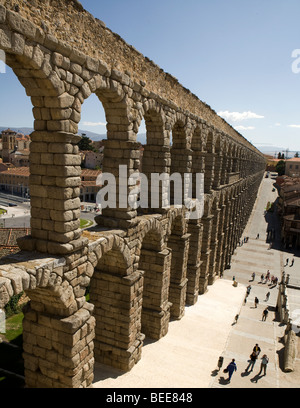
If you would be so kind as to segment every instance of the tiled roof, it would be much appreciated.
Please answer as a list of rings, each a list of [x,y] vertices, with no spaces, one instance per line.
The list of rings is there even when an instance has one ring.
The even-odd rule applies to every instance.
[[[83,169],[82,169],[82,176],[92,176],[97,177],[98,175],[102,173],[102,171],[100,170]]]
[[[25,176],[29,177],[30,174],[29,167],[18,167],[14,168],[9,168],[8,170],[1,172],[1,174],[8,175]]]

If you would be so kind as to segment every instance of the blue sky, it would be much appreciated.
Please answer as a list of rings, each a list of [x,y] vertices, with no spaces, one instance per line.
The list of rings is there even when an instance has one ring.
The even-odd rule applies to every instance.
[[[189,89],[214,110],[222,116],[246,138],[257,147],[277,146],[282,150],[300,151],[300,71],[300,26],[299,22],[300,8],[300,0],[162,0],[80,0],[85,9],[104,22],[113,31],[117,33],[127,42],[151,59],[165,71],[176,77],[183,86]],[[0,126],[32,126],[31,102],[8,67],[5,74],[0,74]],[[90,126],[96,123],[105,123],[105,117],[102,105],[92,96],[84,103],[80,128],[99,133],[105,133],[105,126]]]

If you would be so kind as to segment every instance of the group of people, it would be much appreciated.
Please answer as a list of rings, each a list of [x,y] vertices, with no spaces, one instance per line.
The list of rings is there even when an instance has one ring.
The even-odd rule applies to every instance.
[[[248,361],[248,365],[245,370],[245,373],[252,372],[256,363],[261,355],[261,350],[258,344],[255,344]],[[261,274],[259,283],[266,284],[271,288],[269,289],[276,287],[279,281],[278,277],[271,275],[270,270],[267,270],[267,272]],[[266,354],[262,354],[260,358],[260,369],[257,375],[258,378],[263,372],[264,377],[267,372],[267,367],[269,362],[269,358]],[[224,373],[228,373],[228,377],[225,381],[230,382],[233,374],[237,369],[237,365],[234,358],[223,371]],[[262,321],[266,321],[269,313],[268,306],[266,306],[262,313]],[[244,303],[245,304],[250,293],[252,288],[250,284],[247,287]],[[284,266],[288,266],[292,267],[294,264],[294,257],[289,264],[289,258],[287,258]],[[257,296],[255,296],[254,301],[255,308],[258,308],[259,300]],[[255,272],[253,272],[249,281],[254,283],[256,276]],[[245,237],[239,244],[241,246],[248,241],[249,237]],[[266,294],[265,302],[268,302],[270,297],[270,291],[268,290]],[[240,315],[235,315],[235,324],[236,324]],[[259,234],[257,234],[256,239],[260,238]],[[235,275],[232,280],[235,281]]]
[[[269,285],[273,285],[277,286],[278,282],[278,278],[272,275],[271,277],[270,272],[268,269],[266,275],[263,274],[262,273],[260,278],[261,278],[260,282],[266,284],[267,282],[271,282],[270,283]],[[255,272],[254,271],[251,275],[251,278],[252,282],[254,281],[256,276]]]
[[[250,369],[249,373],[250,372],[252,371],[261,352],[261,350],[258,344],[255,344],[255,345],[250,356],[248,361],[249,363],[245,371],[246,373]],[[228,374],[227,382],[230,382],[232,376],[235,371],[237,371],[237,366],[235,362],[235,359],[232,359],[232,360],[224,370],[223,372]],[[260,376],[262,372],[265,377],[267,370],[267,366],[269,362],[269,359],[265,353],[261,358],[261,362],[260,369],[259,373],[256,375]]]
[[[254,347],[252,352],[249,358],[250,358],[249,363],[245,371],[246,373],[250,368],[250,372],[254,370],[253,369],[258,358],[261,352],[261,350],[258,344],[257,343]],[[258,374],[259,376],[264,370],[264,375],[266,375],[267,365],[269,361],[269,360],[266,354],[264,354],[261,359],[261,363],[260,370]]]
[[[243,244],[248,242],[249,238],[248,236],[246,237],[244,237],[241,241],[240,239],[239,246],[240,246],[244,245]]]
[[[288,259],[287,257],[285,266],[288,266],[289,263],[289,257]],[[291,268],[294,264],[294,258],[293,258],[290,265],[289,265]]]
[[[248,303],[247,302],[247,299],[250,293],[252,288],[251,285],[248,285],[246,291],[246,295],[244,300],[244,304]],[[263,312],[262,321],[265,321],[268,315],[268,307],[266,307]],[[257,308],[259,303],[259,300],[257,296],[256,296],[254,300],[254,307]],[[266,300],[265,298],[266,303],[269,299],[270,297],[270,292],[269,290],[266,294]]]

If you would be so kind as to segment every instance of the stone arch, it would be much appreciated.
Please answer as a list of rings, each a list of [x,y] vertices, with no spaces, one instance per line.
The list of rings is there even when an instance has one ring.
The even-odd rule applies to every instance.
[[[119,227],[124,227],[128,220],[137,216],[137,210],[130,205],[128,199],[135,187],[134,185],[128,185],[127,181],[133,172],[139,171],[140,163],[140,152],[139,145],[136,141],[137,122],[136,113],[133,108],[134,102],[123,89],[122,79],[114,72],[110,77],[94,72],[90,70],[89,75],[85,73],[89,79],[85,81],[81,88],[85,90],[78,97],[76,101],[77,105],[77,110],[81,112],[81,105],[92,93],[96,94],[104,109],[107,123],[107,140],[103,141],[104,146],[103,169],[103,173],[113,175],[115,179],[115,205],[104,208],[101,215],[97,216],[95,220],[99,225],[109,226],[111,223],[110,218],[121,219]],[[120,202],[120,185],[123,184],[123,191],[126,191],[126,198],[124,194],[123,202]],[[120,166],[122,166],[123,174],[120,173]],[[76,121],[80,121],[80,113]]]
[[[94,314],[96,321],[94,346],[95,360],[101,363],[110,365],[121,370],[126,371],[130,370],[141,357],[142,340],[140,323],[141,319],[142,289],[143,280],[141,271],[133,272],[133,267],[131,263],[131,258],[125,255],[124,247],[120,246],[117,240],[110,238],[107,243],[103,248],[102,256],[98,260],[94,273],[91,280],[90,291],[90,303],[94,306],[95,310]],[[132,348],[136,349],[132,354],[127,351]]]
[[[64,173],[65,168],[61,167],[62,171],[57,174],[57,166],[64,166],[70,164],[71,157],[73,166],[81,163],[75,158],[77,138],[69,134],[76,132],[72,118],[73,111],[71,106],[75,98],[68,93],[65,82],[61,76],[54,53],[45,46],[40,45],[36,37],[39,37],[35,26],[28,22],[15,27],[13,23],[20,18],[17,14],[10,12],[8,19],[13,26],[13,31],[7,23],[4,28],[0,46],[6,51],[6,62],[12,69],[25,89],[33,104],[34,126],[35,131],[31,134],[30,159],[30,170],[31,176],[29,181],[31,201],[31,238],[20,242],[20,247],[26,249],[36,249],[41,252],[56,253],[64,253],[68,250],[65,245],[72,240],[80,238],[79,221],[74,211],[72,218],[67,222],[57,214],[57,207],[64,209],[62,201],[67,195],[72,201],[72,210],[79,208],[78,193],[79,181],[74,179],[72,185],[67,186],[65,181],[66,177]],[[21,33],[25,26],[26,34]],[[67,160],[66,153],[70,154]],[[55,228],[55,234],[51,233]]]
[[[172,254],[170,274],[169,300],[172,304],[171,309],[171,316],[175,319],[180,319],[183,317],[185,310],[184,310],[186,301],[187,281],[187,263],[189,247],[189,242],[190,234],[187,233],[187,223],[184,217],[184,211],[174,211],[173,215],[170,220],[169,229],[168,227],[167,247],[171,250]]]
[[[205,164],[204,188],[204,192],[208,194],[211,193],[214,182],[215,176],[215,136],[214,131],[212,128],[208,128],[207,131],[206,145]]]
[[[187,196],[187,192],[184,188],[184,174],[191,172],[191,166],[192,160],[191,151],[188,147],[187,127],[186,126],[187,118],[182,114],[177,113],[173,118],[172,129],[172,136],[173,142],[170,150],[171,160],[170,172],[172,176],[178,175],[181,177],[181,181],[182,187],[180,191],[178,189],[178,195],[175,200],[175,191],[173,183],[171,183],[170,188],[170,195],[171,205],[175,203],[178,204],[178,200],[180,199],[179,192],[181,196],[181,205],[184,205],[184,200]]]
[[[160,175],[164,173],[169,175],[170,171],[170,149],[168,145],[168,136],[166,136],[165,123],[165,114],[161,106],[152,100],[144,102],[142,111],[146,127],[146,144],[142,147],[143,153],[141,171],[147,177],[148,189],[148,210],[143,209],[142,212],[146,212],[161,211],[161,207],[163,206],[163,188],[160,182],[158,197],[159,202],[159,206],[150,205],[152,197],[151,182],[152,178],[152,174]]]
[[[206,152],[209,153],[214,153],[214,137],[213,130],[208,128],[207,132],[206,145]]]
[[[210,217],[212,217],[211,226],[211,234],[209,246],[209,250],[210,252],[209,256],[208,275],[208,285],[212,285],[214,282],[218,273],[216,269],[216,258],[218,246],[218,235],[220,227],[220,192],[214,192],[210,209]]]
[[[191,170],[193,178],[192,181],[193,185],[192,190],[192,197],[194,198],[198,197],[199,191],[197,191],[197,183],[196,174],[203,174],[203,180],[204,182],[205,166],[205,152],[204,154],[205,141],[204,132],[201,124],[196,124],[192,136],[191,144],[192,156],[192,165]]]
[[[223,149],[224,142],[223,139],[223,135],[221,132],[217,132],[216,135],[214,146],[215,146],[214,161],[214,169],[215,167],[214,174],[214,178],[213,182],[212,187],[215,190],[220,187],[223,168],[223,160],[224,158],[222,153]]]
[[[172,135],[172,145],[171,150],[172,148],[177,149],[186,149],[187,147],[186,125],[187,119],[183,114],[177,112],[172,119],[171,127]]]
[[[143,104],[143,108],[142,110],[146,125],[146,129],[147,145],[156,146],[168,146],[167,139],[165,135],[165,123],[166,119],[165,117],[165,113],[162,107],[156,101],[152,100],[145,100]]]
[[[8,302],[10,296],[24,291],[29,296],[30,301],[24,310],[23,329],[23,354],[25,370],[24,370],[26,386],[33,388],[70,388],[90,385],[92,381],[92,370],[83,370],[83,366],[92,367],[93,363],[93,348],[92,344],[94,325],[94,319],[89,308],[83,307],[83,299],[85,279],[76,276],[77,268],[64,274],[64,270],[66,266],[66,260],[62,258],[53,259],[40,256],[36,254],[30,257],[28,253],[26,260],[23,253],[18,253],[11,257],[11,265],[1,265],[1,276],[0,280],[1,294],[1,307]],[[3,279],[8,292],[8,296],[3,296]],[[88,336],[80,342],[82,332],[86,332]],[[74,377],[74,370],[79,374]]]
[[[233,149],[233,144],[231,140],[230,139],[228,146],[227,155],[228,153],[227,169],[228,167],[227,173],[229,178],[229,174],[232,173],[232,169],[233,163],[232,159]]]
[[[151,250],[160,251],[164,249],[166,245],[164,240],[165,238],[165,232],[162,223],[158,220],[154,218],[149,219],[141,221],[140,226],[141,229],[139,239],[139,244],[137,248],[138,257],[142,247]]]
[[[222,277],[225,267],[225,263],[224,259],[225,255],[225,246],[227,237],[227,233],[229,225],[230,198],[230,189],[227,187],[222,193],[220,197],[220,204],[219,202],[220,210],[220,223],[218,235],[218,245],[216,259],[216,271],[218,275]]]
[[[234,144],[232,152],[232,159],[233,163],[232,166],[232,172],[237,172],[238,170],[238,146],[235,144]]]
[[[222,186],[228,183],[228,166],[229,160],[228,156],[229,146],[228,138],[226,137],[224,140],[224,142],[222,148],[222,159],[223,157],[222,164],[222,168],[220,180],[220,183]]]
[[[204,151],[205,141],[205,139],[203,133],[202,127],[201,125],[197,123],[195,126],[192,137],[191,143],[191,147],[193,151],[202,152]]]
[[[167,334],[170,316],[170,305],[168,297],[169,293],[170,272],[171,254],[170,250],[166,249],[163,239],[163,231],[161,226],[156,223],[149,224],[143,228],[143,233],[141,237],[139,263],[138,269],[143,271],[144,275],[143,290],[143,302],[142,307],[141,330],[147,337],[154,339],[159,339]]]

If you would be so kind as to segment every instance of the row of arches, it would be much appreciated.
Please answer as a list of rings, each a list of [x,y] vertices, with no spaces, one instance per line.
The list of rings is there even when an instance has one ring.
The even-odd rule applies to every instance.
[[[58,337],[55,343],[48,330],[46,336],[48,344],[41,333],[45,320],[55,331],[65,323],[70,324],[64,334],[64,342],[72,344],[69,353],[81,353],[77,338],[79,334],[73,327],[79,325],[87,349],[91,368],[93,359],[102,364],[109,365],[124,371],[130,370],[142,357],[142,349],[145,338],[158,340],[167,334],[170,320],[183,318],[186,305],[192,305],[222,273],[228,264],[250,214],[253,203],[253,193],[261,181],[258,177],[242,186],[236,186],[207,202],[204,216],[200,223],[195,221],[191,224],[187,222],[181,210],[172,209],[167,216],[141,218],[140,233],[135,247],[131,250],[130,243],[122,234],[109,231],[95,234],[85,262],[91,266],[80,277],[82,287],[89,287],[89,299],[77,310],[71,310],[72,299],[78,302],[80,298],[79,292],[65,291],[67,283],[51,287],[45,282],[39,287],[27,291],[32,300],[24,325],[25,372],[28,387],[39,387],[48,383],[51,387],[67,386],[67,377],[70,385],[77,386],[92,382],[92,371],[87,369],[88,379],[82,371],[80,379],[73,382],[75,375],[63,373],[60,363],[51,364],[51,368],[60,379],[53,378],[54,374],[42,369],[45,364],[50,366],[46,349],[52,344],[56,354],[60,353]],[[85,359],[75,360],[71,358],[77,371]],[[78,315],[83,309],[85,318],[80,325]],[[64,311],[67,317],[57,318],[57,310]],[[33,338],[36,330],[41,334]],[[34,357],[35,364],[30,363]]]
[[[263,163],[262,157],[241,138],[235,140],[224,132],[216,129],[205,121],[187,112],[181,112],[162,100],[155,100],[153,95],[149,96],[142,87],[137,87],[127,75],[119,75],[104,65],[92,70],[90,57],[81,57],[87,61],[81,65],[76,60],[47,48],[46,44],[35,43],[19,33],[14,32],[8,24],[1,44],[6,53],[7,61],[30,97],[33,106],[34,124],[35,132],[31,135],[32,139],[30,161],[30,185],[32,212],[32,238],[45,242],[36,244],[39,251],[50,252],[65,251],[64,244],[79,239],[78,218],[73,210],[72,220],[67,223],[60,220],[55,207],[65,209],[65,204],[57,200],[50,201],[54,194],[57,198],[68,196],[74,203],[72,210],[79,209],[80,159],[75,145],[79,138],[71,136],[78,131],[81,114],[82,105],[94,93],[104,107],[107,124],[107,138],[104,151],[103,170],[115,176],[118,184],[119,178],[119,165],[127,165],[129,176],[140,168],[140,151],[135,143],[141,120],[145,120],[147,142],[145,146],[142,161],[142,172],[150,179],[152,173],[181,174],[179,175],[204,173],[204,192],[208,193],[232,182],[232,178],[242,178],[258,171]],[[108,208],[102,213],[105,217],[117,219],[120,227],[127,228],[138,213],[131,208],[120,208],[118,189],[116,208]],[[197,191],[194,177],[191,198],[195,198]],[[56,239],[50,231],[57,226]],[[160,203],[162,203],[164,191],[160,192]],[[128,197],[133,187],[127,186]],[[107,224],[106,220],[99,219],[100,224]],[[13,46],[18,39],[19,48]],[[172,147],[169,143],[172,135]],[[44,206],[46,198],[49,204]],[[58,173],[56,165],[60,165]]]
[[[19,241],[21,251],[17,265],[6,260],[0,267],[0,306],[4,305],[12,295],[23,287],[31,300],[24,321],[24,354],[26,383],[28,387],[89,387],[93,380],[94,359],[128,371],[141,357],[144,336],[158,339],[167,334],[170,318],[182,319],[186,304],[193,305],[229,264],[234,249],[250,214],[264,169],[264,160],[261,154],[237,133],[227,127],[218,129],[205,119],[185,110],[160,95],[149,91],[146,85],[131,78],[130,74],[119,72],[102,61],[93,58],[60,42],[29,21],[22,18],[15,12],[1,6],[0,48],[5,51],[7,64],[11,67],[33,103],[34,131],[31,135],[30,160],[31,236]],[[78,127],[83,104],[94,93],[104,107],[107,125],[107,138],[104,151],[103,171],[110,173],[119,181],[119,165],[126,166],[129,177],[141,166],[137,136],[141,121],[145,120],[147,137],[143,157],[142,170],[149,178],[152,173],[204,174],[204,215],[194,219],[187,219],[184,207],[156,208],[140,213],[128,205],[123,208],[119,205],[120,193],[118,189],[116,208],[106,208],[96,220],[100,227],[84,232],[80,229],[80,164]],[[54,266],[40,266],[41,253],[54,257]],[[21,259],[30,253],[34,267],[25,262],[20,270]],[[126,196],[130,194],[134,186],[127,185]],[[192,189],[193,199],[197,193],[195,184]],[[89,287],[89,301],[85,295]]]

